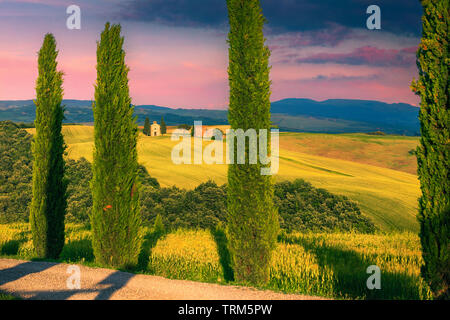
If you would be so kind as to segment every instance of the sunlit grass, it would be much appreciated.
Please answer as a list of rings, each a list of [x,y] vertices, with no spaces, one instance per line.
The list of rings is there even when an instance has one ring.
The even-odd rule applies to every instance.
[[[430,291],[419,275],[422,262],[419,237],[415,234],[406,232],[388,234],[376,234],[372,235],[352,233],[338,233],[326,234],[300,233],[281,236],[279,243],[273,253],[272,263],[270,267],[270,281],[265,288],[288,293],[315,295],[336,298],[365,299],[431,299]],[[224,273],[227,269],[229,261],[221,259],[223,248],[209,230],[178,230],[161,238],[144,252],[148,257],[138,271],[170,278],[207,282],[235,284],[232,280],[226,277]],[[30,260],[35,258],[28,224],[0,225],[0,256],[19,259]],[[85,226],[69,224],[66,229],[66,243],[59,262],[81,263],[92,266],[100,266],[95,263],[91,243],[91,233]],[[366,273],[367,267],[375,265],[381,269],[381,290],[369,290],[365,284],[370,275]],[[17,241],[17,248],[13,250],[4,248]]]
[[[183,230],[179,230],[174,233],[169,234],[164,238],[158,241],[156,247],[152,249],[149,264],[149,268],[152,273],[169,278],[194,280],[206,282],[222,282],[224,278],[221,266],[219,262],[219,256],[217,251],[217,247],[210,232],[203,230],[195,231]]]

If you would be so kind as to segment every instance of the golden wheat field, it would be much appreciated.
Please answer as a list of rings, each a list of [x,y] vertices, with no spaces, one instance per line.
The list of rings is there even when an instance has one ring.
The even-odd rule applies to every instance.
[[[421,254],[419,238],[416,234],[405,232],[401,233],[367,235],[354,233],[318,234],[299,234],[284,235],[274,251],[270,271],[270,281],[265,288],[288,293],[297,293],[341,299],[431,299],[430,290],[420,277]],[[222,238],[207,230],[184,230],[180,229],[160,238],[153,247],[143,251],[146,257],[142,272],[177,279],[187,279],[196,281],[234,284],[226,247]],[[0,256],[28,259],[34,258],[32,242],[28,224],[18,224],[0,225]],[[66,226],[66,243],[59,261],[84,264],[95,266],[90,231],[83,226],[70,224]],[[366,271],[370,265],[379,265],[381,272],[381,290],[367,290],[366,281],[369,276]],[[143,233],[152,233],[150,229],[144,229]]]
[[[364,215],[368,217],[382,230],[401,230],[418,231],[418,224],[416,220],[417,202],[420,192],[417,176],[411,173],[416,170],[416,159],[407,152],[416,148],[419,138],[394,136],[372,136],[364,134],[344,134],[340,135],[297,133],[280,133],[280,157],[279,172],[274,178],[279,181],[301,178],[318,187],[327,189],[334,193],[347,196],[358,203]],[[179,141],[171,141],[170,136],[150,137],[140,134],[138,145],[139,162],[147,168],[151,176],[156,177],[162,186],[176,186],[186,188],[193,188],[210,178],[220,184],[227,182],[227,165],[196,165],[174,164],[171,160],[171,150]],[[93,138],[93,126],[63,126],[68,157],[75,159],[83,157],[92,162]],[[33,134],[35,129],[26,130]]]

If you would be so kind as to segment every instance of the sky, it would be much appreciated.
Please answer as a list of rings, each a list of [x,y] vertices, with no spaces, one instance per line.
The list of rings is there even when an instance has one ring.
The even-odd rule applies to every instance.
[[[228,101],[228,85],[227,74],[228,58],[227,39],[228,29],[226,0],[20,0],[16,1],[0,0],[0,100],[34,99],[37,73],[37,55],[45,34],[51,31],[55,36],[59,50],[58,67],[64,74],[64,99],[93,100],[96,75],[96,44],[107,21],[121,24],[125,40],[126,62],[130,69],[129,82],[133,105],[152,104],[166,107],[225,109]],[[391,103],[403,102],[418,106],[419,99],[409,89],[412,78],[417,77],[415,53],[420,40],[422,9],[418,0],[261,0],[263,12],[267,20],[264,31],[271,54],[272,101],[288,98],[308,98],[321,101],[328,99],[355,99],[376,100]],[[381,10],[381,30],[369,30],[366,26],[367,6],[377,4]],[[74,4],[81,8],[81,30],[70,30],[66,27],[67,7]]]

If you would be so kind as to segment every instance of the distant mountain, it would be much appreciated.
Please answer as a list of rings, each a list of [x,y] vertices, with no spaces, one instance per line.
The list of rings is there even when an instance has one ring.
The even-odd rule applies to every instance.
[[[418,116],[419,108],[404,103],[390,104],[376,101],[335,99],[320,102],[308,99],[285,99],[272,103],[271,109],[272,113],[272,122],[284,131],[294,131],[336,133],[381,131],[391,134],[418,135],[420,131]],[[152,121],[159,121],[163,115],[166,125],[191,124],[195,121],[201,121],[205,124],[214,125],[227,124],[227,110],[191,109],[176,109],[152,105],[137,105],[135,111],[139,123],[143,123],[146,116]],[[0,101],[0,120],[10,120],[18,122],[32,122],[35,118],[35,107],[32,100],[18,100],[16,101]],[[84,100],[64,100],[66,123],[93,123],[92,101]]]
[[[418,118],[419,108],[413,106],[408,104],[401,103],[389,104],[377,101],[361,100],[351,100],[341,99],[327,100],[320,102],[307,99],[285,99],[272,103],[272,113],[279,113],[291,115],[297,115],[331,119],[338,119],[358,122],[362,122],[383,128],[387,131],[393,131],[397,133],[401,133],[407,130],[411,135],[419,131],[419,123]]]

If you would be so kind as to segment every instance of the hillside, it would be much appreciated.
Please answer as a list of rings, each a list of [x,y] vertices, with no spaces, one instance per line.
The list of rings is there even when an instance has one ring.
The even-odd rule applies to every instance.
[[[301,132],[336,133],[344,133],[381,131],[392,134],[415,135],[419,134],[418,108],[407,104],[389,104],[377,101],[351,100],[328,100],[320,102],[308,99],[285,99],[272,103],[272,123],[284,131]],[[200,120],[211,125],[224,125],[228,123],[227,110],[191,109],[176,109],[151,105],[137,105],[134,110],[138,118],[138,122],[142,124],[147,116],[152,121],[159,121],[163,115],[167,125],[192,124],[195,120]],[[32,100],[22,100],[20,101],[0,101],[0,120],[9,120],[19,122],[33,122],[35,115],[35,108]],[[92,101],[72,100],[64,100],[66,123],[93,123]]]
[[[383,230],[403,230],[418,231],[418,224],[416,220],[417,202],[420,191],[417,176],[408,172],[413,171],[415,158],[406,151],[414,148],[418,141],[417,138],[386,136],[371,136],[362,134],[346,135],[324,135],[300,133],[286,133],[280,135],[280,171],[275,177],[277,181],[301,178],[311,183],[316,187],[324,188],[334,193],[344,195],[358,203],[363,214],[369,218]],[[169,136],[159,137],[148,137],[141,134],[138,142],[139,162],[146,167],[152,177],[157,178],[162,187],[175,185],[179,187],[193,188],[210,178],[219,184],[225,183],[227,179],[227,165],[174,165],[171,160],[171,149],[178,143],[171,140]],[[75,159],[83,157],[92,162],[93,134],[93,126],[64,126],[63,131],[68,148],[68,157]],[[327,141],[332,141],[329,155],[324,153],[323,149]],[[35,129],[27,129],[32,134]],[[406,172],[393,169],[400,169]]]
[[[333,194],[324,189],[317,189],[304,180],[297,179],[293,181],[283,181],[275,184],[274,200],[279,210],[281,228],[288,232],[297,231],[332,232],[334,231],[372,233],[377,229],[368,218],[362,215],[359,206],[354,202],[343,196]],[[225,185],[218,186],[213,180],[202,183],[190,190],[176,187],[161,187],[158,181],[149,175],[145,167],[139,165],[141,215],[143,225],[153,225],[157,215],[161,216],[167,228],[214,228],[220,223],[226,223],[227,209],[227,189]],[[30,200],[32,195],[31,184],[32,174],[31,135],[10,121],[0,122],[0,184],[0,223],[24,222],[28,221]],[[67,195],[67,206],[65,222],[88,223],[93,201],[90,186],[92,178],[92,165],[85,158],[77,160],[65,159],[65,178],[68,182]]]

